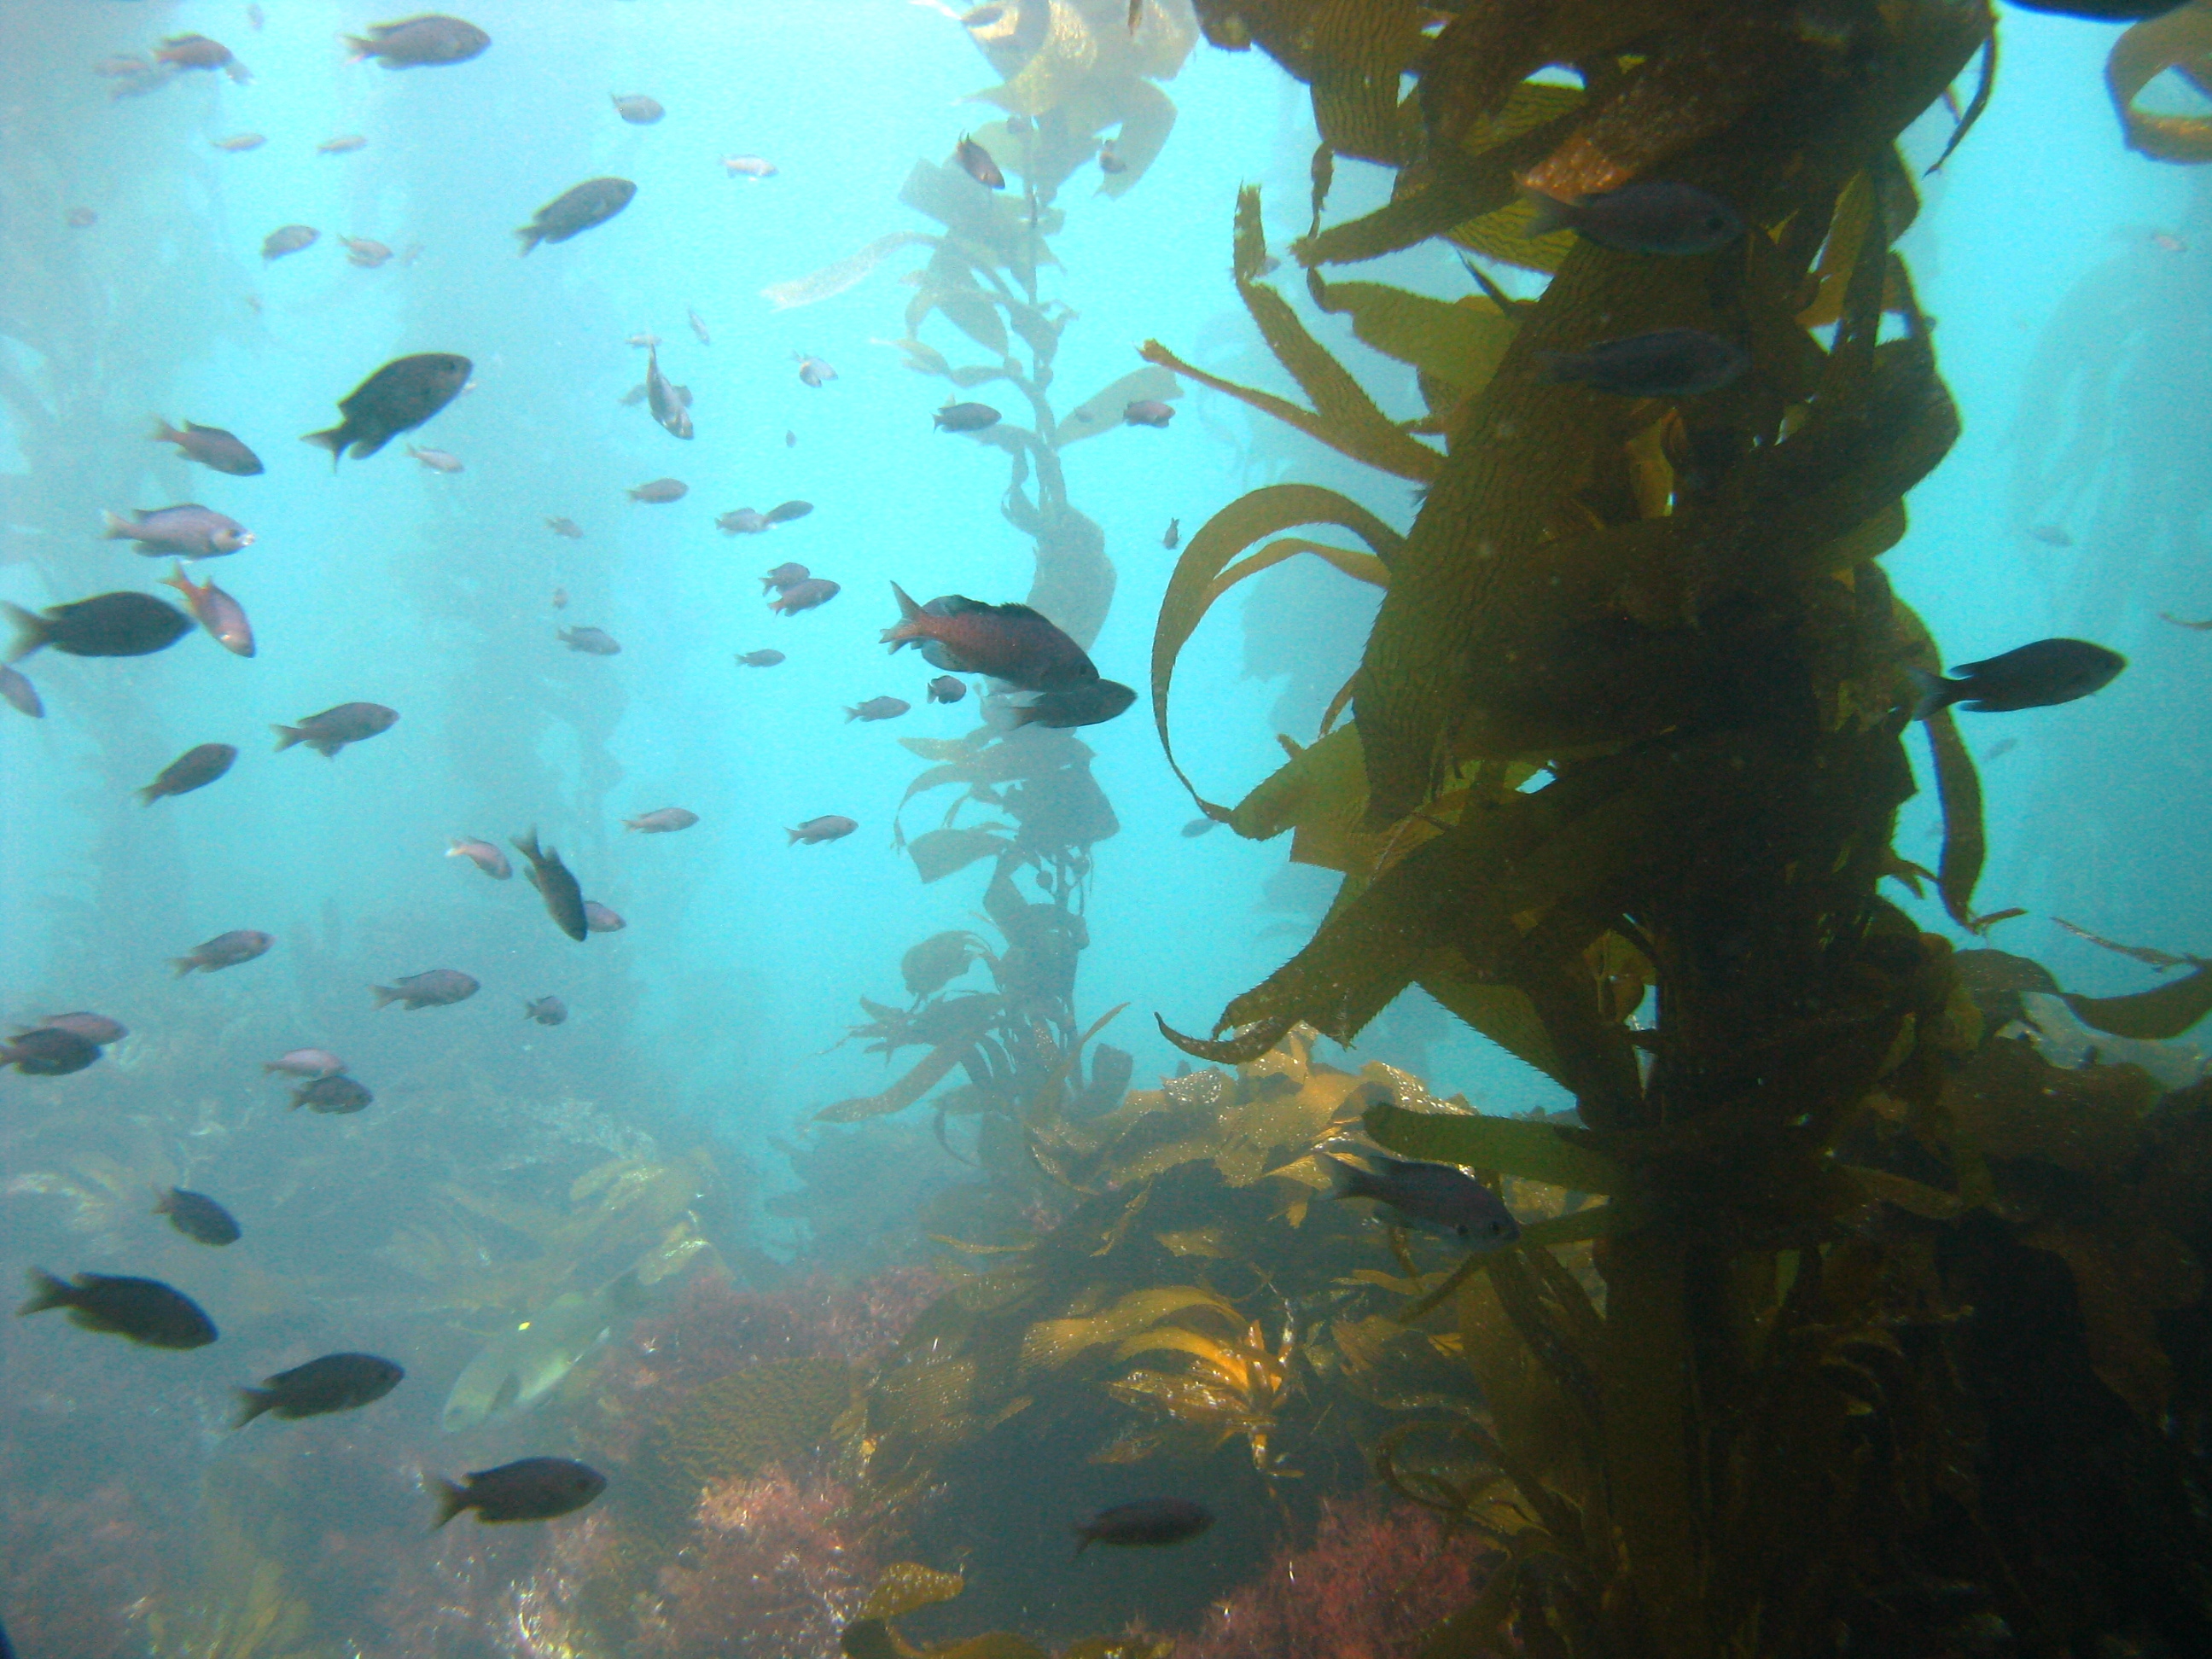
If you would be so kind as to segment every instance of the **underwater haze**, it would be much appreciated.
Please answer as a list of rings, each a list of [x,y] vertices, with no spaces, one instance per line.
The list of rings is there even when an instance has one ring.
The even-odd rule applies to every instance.
[[[2106,76],[2126,17],[2000,9],[2002,55],[1978,115],[1979,3],[1438,6],[1384,0],[468,0],[458,17],[357,0],[0,0],[0,597],[16,620],[0,714],[0,1273],[30,1282],[23,1317],[0,1319],[0,1652],[27,1659],[990,1659],[2190,1652],[2212,1611],[2130,1587],[2080,1513],[1937,1551],[1982,1514],[1946,1481],[2056,1441],[2035,1426],[2107,1420],[2079,1465],[2196,1480],[2212,1385],[2199,1250],[2212,1246],[2202,732],[2212,617],[2212,0],[2142,25],[2168,152],[2127,143]],[[1654,1586],[1751,1583],[1759,1518],[1893,1456],[1822,1592],[1693,1617]],[[1775,29],[1817,70],[1661,118],[1691,13]],[[1610,767],[1681,755],[1773,791],[1671,817],[1610,797]],[[1784,777],[1694,745],[1798,709],[1797,758],[1865,738]],[[1970,1350],[2028,1259],[2048,1270],[2020,1347]],[[2204,1541],[2146,1520],[2143,1584],[2191,1581]],[[1611,1337],[1662,1279],[1687,1309],[1667,1340]],[[1738,1364],[1662,1421],[1641,1377]],[[1638,1278],[1622,1239],[1682,1227],[1686,1254]],[[1942,380],[1884,403],[1864,383],[1940,358]],[[1976,1391],[2034,1350],[2012,1416]],[[1848,410],[1851,472],[1812,471]]]

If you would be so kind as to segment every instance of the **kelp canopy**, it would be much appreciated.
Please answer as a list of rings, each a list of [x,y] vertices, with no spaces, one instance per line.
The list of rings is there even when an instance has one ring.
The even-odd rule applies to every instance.
[[[1431,13],[1407,0],[1200,0],[1210,41],[1262,49],[1310,88],[1319,130],[1310,233],[1294,246],[1314,303],[1417,372],[1426,416],[1394,422],[1269,286],[1256,193],[1238,204],[1233,264],[1237,292],[1306,404],[1206,376],[1156,343],[1146,353],[1422,490],[1407,535],[1334,491],[1280,484],[1242,497],[1190,539],[1163,605],[1152,684],[1164,743],[1176,657],[1213,600],[1248,574],[1304,552],[1385,590],[1378,621],[1322,737],[1235,805],[1200,805],[1248,837],[1295,831],[1291,857],[1344,872],[1335,907],[1306,949],[1180,1047],[1214,1061],[1251,1062],[1303,1022],[1343,1042],[1414,983],[1574,1093],[1579,1128],[1380,1111],[1366,1127],[1389,1149],[1600,1193],[1597,1294],[1528,1250],[1462,1278],[1455,1305],[1506,1486],[1467,1509],[1510,1553],[1480,1601],[1436,1635],[1431,1651],[1640,1656],[2065,1650],[2097,1638],[2212,1644],[2212,1540],[2176,1376],[2195,1365],[2208,1199],[2198,1091],[2166,1099],[2130,1066],[2063,1073],[1998,1032],[2039,968],[1925,934],[1876,888],[1923,875],[1891,848],[1899,805],[1912,793],[1905,677],[1938,655],[1877,562],[1905,533],[1905,495],[1942,459],[1960,427],[1895,242],[1917,210],[1899,136],[1980,57],[1985,98],[1996,26],[1986,5],[1946,0],[1498,0]],[[1571,201],[1653,178],[1689,182],[1735,204],[1750,233],[1714,252],[1662,259],[1560,235],[1524,240],[1529,191]],[[1551,355],[1680,327],[1740,343],[1749,372],[1700,397],[1627,398],[1554,382]],[[1551,275],[1540,297],[1436,297],[1326,274],[1433,237]],[[1947,830],[1936,888],[1953,921],[1971,931],[1982,846],[1978,784],[1954,729],[1942,714],[1927,723]],[[2133,1036],[2178,1036],[2208,1005],[2204,969],[2084,1019]],[[1324,215],[1336,155],[1397,169],[1389,204],[1335,224]],[[2092,1535],[2079,1505],[2124,1510],[2127,1544]],[[2145,1160],[2174,1159],[2156,1201]]]

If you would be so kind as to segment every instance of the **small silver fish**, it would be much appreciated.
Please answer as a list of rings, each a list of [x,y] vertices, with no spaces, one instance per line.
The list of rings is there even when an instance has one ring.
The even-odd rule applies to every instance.
[[[316,147],[316,154],[327,155],[349,153],[364,149],[368,142],[364,136],[354,134],[337,136],[325,141]]]
[[[267,143],[265,136],[257,133],[245,133],[212,141],[214,147],[228,153],[241,153],[259,148]]]
[[[744,176],[757,180],[776,176],[778,169],[764,158],[749,154],[722,157],[721,165],[730,177]]]
[[[623,120],[632,125],[650,125],[659,122],[665,113],[664,106],[652,97],[642,94],[610,95],[618,114]]]
[[[388,246],[373,240],[340,236],[337,240],[346,252],[349,263],[357,268],[372,269],[379,267],[393,258],[392,250]]]
[[[444,474],[455,474],[465,471],[465,464],[457,457],[443,450],[422,448],[410,444],[404,447],[407,454],[419,461],[425,468]]]
[[[713,343],[711,334],[706,324],[696,310],[687,308],[687,319],[695,335],[702,345],[709,345]]]

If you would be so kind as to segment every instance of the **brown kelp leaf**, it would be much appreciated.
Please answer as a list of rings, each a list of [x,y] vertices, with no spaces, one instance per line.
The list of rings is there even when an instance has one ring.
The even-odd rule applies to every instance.
[[[1609,1194],[1620,1193],[1626,1184],[1626,1172],[1613,1158],[1577,1141],[1569,1140],[1549,1124],[1530,1120],[1485,1115],[1409,1112],[1385,1101],[1368,1108],[1362,1120],[1369,1136],[1385,1150],[1411,1159],[1449,1164],[1520,1177],[1574,1191]]]
[[[1936,884],[1948,915],[1960,927],[1978,933],[1971,898],[1987,854],[1978,774],[1948,709],[1942,709],[1924,721],[1932,756],[1944,830]]]
[[[2066,994],[2063,1000],[2077,1017],[2090,1026],[2115,1036],[2149,1041],[2172,1040],[2183,1035],[2212,1009],[2212,964],[2199,963],[2189,975],[2142,993],[2112,998],[2093,998]]]
[[[1044,1650],[1017,1635],[1005,1632],[994,1632],[957,1641],[934,1645],[926,1650],[927,1659],[1051,1659]]]
[[[1184,1312],[1198,1309],[1220,1316],[1233,1328],[1241,1328],[1245,1319],[1234,1304],[1215,1292],[1197,1285],[1156,1287],[1127,1292],[1104,1310],[1092,1316],[1042,1321],[1031,1325],[1023,1339],[1020,1358],[1024,1367],[1055,1369],[1091,1348],[1121,1342]]]
[[[1532,238],[1527,233],[1534,220],[1534,203],[1523,197],[1483,215],[1451,227],[1445,234],[1452,243],[1492,260],[1547,274],[1556,272],[1578,240],[1571,230],[1562,230]]]
[[[876,240],[853,254],[799,279],[765,287],[761,292],[777,311],[814,304],[848,291],[866,278],[886,257],[902,247],[919,243],[934,244],[937,239],[916,232],[899,230]]]
[[[924,1607],[953,1600],[963,1591],[964,1580],[960,1573],[939,1571],[912,1562],[894,1562],[884,1570],[859,1613],[859,1619],[881,1620],[902,1616]]]
[[[1010,849],[1012,842],[994,831],[1011,830],[1012,826],[998,825],[931,830],[914,838],[907,847],[923,884],[929,884],[986,857],[994,857]]]
[[[1291,860],[1334,868],[1346,867],[1330,860],[1325,854],[1358,830],[1365,814],[1366,787],[1356,726],[1346,725],[1303,750],[1248,794],[1225,819],[1232,830],[1245,838],[1264,841],[1291,829],[1300,832]]]
[[[1328,283],[1316,272],[1310,274],[1310,288],[1322,310],[1351,315],[1355,336],[1377,350],[1452,386],[1462,398],[1480,391],[1495,370],[1513,336],[1515,321],[1486,296],[1471,295],[1450,302],[1382,284],[1361,282]]]
[[[2136,99],[2151,82],[2172,68],[2200,87],[2212,77],[2212,16],[2202,5],[2184,5],[2160,16],[2135,24],[2122,33],[2108,56],[2105,78],[2130,148],[2155,159],[2184,163],[2212,161],[2212,118],[2149,113],[2136,108]]]
[[[2153,947],[2127,945],[2103,937],[2063,919],[2054,916],[2050,920],[2060,928],[2100,947],[2146,963],[2162,971],[2178,966],[2196,964],[2199,959],[2174,954]]]
[[[1153,364],[1121,376],[1075,407],[1057,422],[1055,438],[1060,450],[1079,440],[1123,427],[1125,410],[1131,403],[1141,400],[1172,401],[1182,396],[1181,384],[1173,373]]]
[[[834,1123],[856,1122],[898,1112],[921,1098],[928,1090],[942,1080],[973,1050],[975,1033],[966,1034],[937,1047],[887,1090],[871,1097],[851,1097],[831,1103],[816,1114],[813,1121]],[[992,999],[978,998],[977,1002],[990,1002]]]
[[[1402,544],[1401,538],[1378,518],[1338,492],[1308,485],[1271,485],[1248,493],[1213,516],[1185,545],[1163,601],[1152,646],[1151,680],[1156,727],[1175,774],[1209,816],[1225,817],[1228,810],[1206,801],[1175,761],[1168,722],[1169,694],[1178,655],[1218,594],[1224,571],[1257,541],[1297,526],[1328,522],[1349,529],[1365,541],[1385,568]]]
[[[1310,83],[1316,126],[1323,143],[1337,154],[1389,165],[1411,160],[1413,134],[1398,101],[1401,80],[1427,44],[1422,33],[1427,14],[1412,0],[1321,0],[1311,8],[1301,43],[1310,55]]]
[[[1463,974],[1445,969],[1423,972],[1419,980],[1422,988],[1455,1015],[1528,1065],[1564,1084],[1559,1051],[1528,994],[1516,986],[1478,981]]]
[[[2162,1228],[2111,1223],[2094,1228],[2046,1221],[2026,1232],[2021,1242],[2064,1260],[2074,1282],[2091,1362],[2101,1381],[2119,1395],[2147,1425],[2160,1425],[2171,1392],[2172,1368],[2159,1330],[2159,1316],[2197,1302],[2203,1291],[2203,1273],[2186,1243]]]

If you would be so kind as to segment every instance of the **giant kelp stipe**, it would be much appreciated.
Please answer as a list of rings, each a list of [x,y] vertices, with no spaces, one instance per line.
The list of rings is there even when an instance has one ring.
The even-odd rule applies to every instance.
[[[2204,1257],[2212,1243],[2202,696],[2209,155],[2198,92],[2212,6],[2094,0],[1992,11],[1984,0],[1021,0],[735,9],[708,0],[500,0],[388,19],[300,0],[79,0],[7,13],[11,113],[0,128],[0,599],[31,620],[0,715],[0,1272],[33,1279],[0,1334],[0,1615],[28,1659],[2163,1659],[2212,1650]]]

